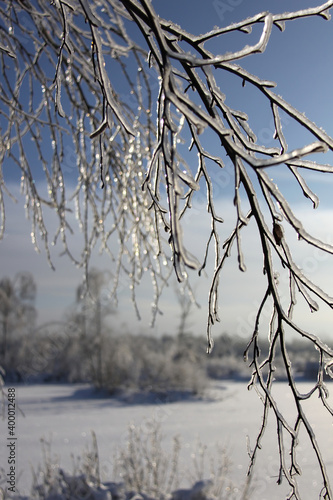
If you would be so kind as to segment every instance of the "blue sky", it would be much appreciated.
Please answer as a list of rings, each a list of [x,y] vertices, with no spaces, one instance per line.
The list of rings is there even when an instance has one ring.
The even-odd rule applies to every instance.
[[[333,136],[333,101],[332,92],[333,70],[333,24],[320,18],[299,20],[288,23],[283,33],[274,27],[270,42],[264,54],[253,55],[241,63],[246,69],[263,78],[277,82],[276,92]],[[75,300],[75,290],[81,279],[82,271],[76,268],[65,257],[59,257],[60,248],[51,249],[56,271],[49,269],[44,253],[37,255],[30,242],[30,224],[25,220],[21,202],[14,204],[8,200],[7,211],[7,233],[0,245],[1,275],[13,276],[20,270],[30,271],[35,277],[38,288],[37,304],[40,322],[62,319]],[[200,34],[210,30],[215,26],[224,26],[241,20],[260,11],[282,12],[318,5],[315,1],[279,1],[265,0],[259,1],[233,0],[204,2],[200,0],[153,0],[153,7],[164,18],[171,19],[189,31]],[[256,235],[254,226],[249,228],[242,238],[248,269],[247,273],[240,273],[237,268],[235,255],[227,265],[221,281],[221,309],[222,323],[215,331],[215,336],[222,331],[235,332],[244,336],[249,330],[258,301],[264,288],[264,282],[260,275],[261,265],[260,253],[255,243]],[[304,217],[307,227],[327,241],[333,243],[331,194],[333,185],[329,176],[308,175],[312,189],[321,197],[321,204],[317,214],[300,194],[300,190],[284,169],[275,169],[272,173],[279,181],[279,185],[286,196],[292,197],[294,207],[300,218]],[[244,89],[236,78],[229,75],[222,75],[219,82],[222,90],[227,96],[227,104],[247,112],[250,117],[250,122],[260,140],[267,145],[271,142],[274,128],[269,107],[261,105],[260,95],[248,88]],[[133,331],[145,331],[149,325],[152,291],[147,279],[140,290],[139,303],[143,319],[138,325],[125,287],[120,292],[119,312],[111,319],[115,328],[127,328]],[[329,271],[329,259],[312,249],[305,253],[301,244],[295,250],[301,264],[310,276],[316,276],[324,288],[333,294]],[[223,234],[227,237],[235,219],[235,213],[229,209],[231,188],[233,184],[231,165],[226,162],[225,168],[216,178],[218,196],[217,207],[227,218]],[[194,205],[192,217],[189,224],[185,224],[185,236],[189,246],[202,255],[202,248],[198,244],[209,223],[205,210],[205,193]],[[180,310],[171,285],[160,305],[166,314],[157,321],[155,332],[159,333],[176,331]],[[195,333],[205,336],[206,308],[209,280],[204,277],[199,281],[193,274],[193,283],[202,309],[193,312],[190,325]],[[260,34],[258,29],[250,36],[241,33],[221,37],[209,48],[218,54],[257,40]],[[290,148],[301,146],[308,138],[287,118],[284,128]],[[330,334],[332,317],[325,309],[318,317],[319,333]],[[95,256],[91,264],[101,269],[110,269],[111,264],[107,258]],[[80,237],[71,243],[79,250]],[[332,162],[332,155],[328,154],[322,162]],[[13,187],[19,198],[18,187]],[[312,315],[306,322],[312,323]]]

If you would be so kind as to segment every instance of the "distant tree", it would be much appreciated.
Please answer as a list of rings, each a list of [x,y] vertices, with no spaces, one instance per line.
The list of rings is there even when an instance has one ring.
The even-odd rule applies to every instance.
[[[36,284],[32,275],[26,272],[20,272],[12,279],[5,277],[0,280],[0,322],[2,331],[1,338],[1,361],[6,368],[6,358],[8,341],[10,336],[15,333],[24,329],[27,333],[32,331],[35,323],[36,315],[35,303],[36,291]]]
[[[316,7],[280,14],[263,12],[225,27],[216,27],[207,33],[197,36],[158,16],[151,0],[54,0],[13,0],[0,2],[1,127],[0,174],[0,205],[3,235],[5,223],[5,198],[10,192],[13,168],[18,171],[27,212],[32,222],[32,239],[36,247],[43,243],[51,266],[50,239],[47,220],[51,209],[59,222],[52,242],[61,239],[66,254],[88,274],[88,264],[93,248],[100,242],[102,250],[110,255],[114,268],[113,297],[125,281],[129,280],[133,301],[136,306],[136,288],[145,272],[149,272],[154,288],[153,318],[158,311],[160,295],[173,269],[179,281],[186,284],[188,269],[204,270],[212,247],[215,253],[209,298],[207,323],[208,351],[212,348],[211,328],[218,320],[218,292],[223,266],[235,245],[239,269],[246,271],[240,236],[251,222],[257,229],[266,285],[244,357],[250,357],[253,374],[250,384],[258,387],[264,406],[264,416],[258,440],[251,454],[251,471],[266,425],[268,413],[272,411],[276,419],[280,461],[278,483],[284,476],[291,488],[291,497],[300,498],[297,479],[301,471],[296,459],[299,430],[304,427],[320,466],[322,498],[333,499],[328,474],[314,432],[303,408],[303,401],[317,393],[325,408],[333,415],[323,377],[325,371],[332,375],[333,352],[317,335],[302,328],[292,317],[298,297],[314,312],[319,306],[315,299],[332,308],[333,299],[308,278],[293,258],[289,246],[294,236],[321,251],[332,254],[333,246],[309,234],[293,211],[289,202],[272,180],[269,169],[280,167],[292,174],[295,184],[316,209],[319,201],[306,182],[306,171],[321,175],[333,172],[333,166],[306,159],[307,155],[333,150],[333,138],[273,91],[275,82],[254,76],[240,64],[248,56],[265,51],[273,30],[283,31],[289,22],[318,16],[328,21],[333,0]],[[232,74],[246,89],[253,88],[267,105],[275,130],[275,146],[268,146],[257,137],[245,111],[231,108],[224,94],[222,75]],[[319,358],[317,380],[309,394],[299,393],[289,358],[285,334],[290,331],[306,338],[317,349]],[[203,190],[206,194],[208,216],[210,220],[205,254],[200,263],[186,247],[182,231],[191,213],[192,203]],[[220,238],[223,220],[217,209],[215,178],[223,167],[225,158],[231,161],[233,168],[234,194],[229,210],[235,210],[235,225],[229,237],[221,245]],[[277,350],[281,353],[297,416],[290,424],[282,414],[273,395],[274,361]],[[228,33],[249,35],[251,42],[239,49],[218,54],[211,53],[211,42]],[[301,148],[289,150],[283,124],[283,116],[307,132],[310,141]],[[81,257],[72,253],[69,239],[74,227],[73,203],[83,236]],[[260,339],[268,330],[270,342],[269,354],[263,358],[260,353]],[[197,156],[196,172],[186,163],[185,145]],[[277,268],[283,274],[288,285],[283,297],[278,284]],[[265,325],[263,310],[271,307],[271,320]],[[286,435],[290,443],[288,455],[282,444]]]
[[[105,324],[105,318],[115,312],[108,295],[106,286],[109,282],[108,273],[95,269],[90,269],[86,280],[77,289],[77,312],[75,316],[75,320],[82,333],[82,342],[90,353],[85,353],[91,360],[91,369],[94,380],[97,386],[103,387],[103,354],[104,344],[103,339],[107,331],[110,333],[111,328]]]
[[[178,329],[178,337],[185,336],[185,335],[191,333],[191,329],[193,325],[191,323],[191,313],[194,306],[201,307],[196,302],[192,293],[190,295],[186,292],[188,291],[182,287],[176,289],[176,294],[180,308],[179,322]]]

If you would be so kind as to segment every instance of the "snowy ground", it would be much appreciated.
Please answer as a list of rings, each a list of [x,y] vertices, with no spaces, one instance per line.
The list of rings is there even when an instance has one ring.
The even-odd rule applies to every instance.
[[[171,448],[172,438],[176,435],[181,436],[182,447],[181,464],[184,470],[184,486],[188,486],[185,471],[190,464],[199,438],[212,454],[216,453],[217,442],[228,447],[233,464],[232,478],[242,484],[248,463],[246,436],[250,437],[250,446],[254,445],[256,434],[260,426],[262,406],[255,391],[247,391],[245,383],[233,382],[213,383],[208,399],[199,401],[179,401],[167,403],[158,400],[148,401],[135,400],[130,404],[101,396],[85,385],[46,385],[16,386],[16,402],[24,413],[24,417],[16,411],[16,429],[15,456],[17,469],[21,472],[16,484],[21,494],[29,494],[31,482],[31,466],[35,469],[42,461],[40,438],[52,440],[52,453],[62,468],[72,469],[72,455],[79,456],[91,443],[91,430],[95,431],[98,442],[103,479],[111,480],[113,458],[116,448],[126,446],[128,424],[133,423],[148,435],[153,419],[161,423],[166,449]],[[288,491],[287,485],[277,486],[278,463],[275,421],[271,419],[263,441],[263,446],[256,463],[256,500],[282,500]],[[333,479],[333,441],[332,420],[319,405],[319,399],[315,398],[307,407],[308,415],[315,428],[319,442],[322,446],[329,477]],[[320,479],[311,447],[305,439],[299,446],[299,463],[302,467],[301,496],[302,500],[312,500],[318,497]],[[0,423],[0,469],[7,473],[9,468],[8,459],[8,440],[7,415]],[[291,397],[286,384],[276,384],[275,398],[281,403],[281,408],[291,416],[293,415]],[[299,385],[305,392],[308,385],[303,383]]]

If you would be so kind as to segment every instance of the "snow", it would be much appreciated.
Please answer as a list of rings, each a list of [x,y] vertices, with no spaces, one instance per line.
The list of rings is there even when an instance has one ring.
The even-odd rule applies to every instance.
[[[128,437],[128,425],[132,423],[144,434],[149,434],[153,420],[161,423],[165,449],[172,449],[173,436],[181,436],[181,464],[184,481],[181,488],[189,488],[186,470],[190,467],[193,456],[197,451],[198,440],[208,448],[208,452],[213,455],[217,453],[217,444],[227,447],[232,463],[231,478],[240,485],[244,483],[247,468],[249,461],[247,453],[247,435],[252,449],[262,420],[262,405],[255,391],[248,391],[244,382],[213,382],[208,396],[198,400],[180,400],[173,402],[163,401],[157,397],[148,399],[135,398],[130,402],[105,396],[86,385],[16,385],[16,402],[24,416],[16,410],[16,461],[19,474],[17,478],[17,488],[22,495],[29,495],[32,481],[31,466],[35,471],[43,462],[41,438],[51,442],[51,453],[56,463],[70,474],[73,470],[73,457],[81,456],[83,450],[92,446],[91,431],[96,433],[100,459],[100,467],[103,482],[112,481],[114,453],[120,448],[125,448]],[[285,480],[281,486],[277,486],[278,462],[276,435],[276,424],[271,415],[255,467],[255,499],[260,500],[279,500],[285,497],[289,489]],[[329,477],[333,478],[333,443],[332,420],[320,405],[319,399],[315,397],[304,406],[310,421],[313,425],[324,456]],[[302,433],[299,448],[298,461],[304,472],[300,480],[301,499],[317,498],[321,482],[313,451],[306,436]],[[294,415],[291,396],[285,383],[276,383],[274,396],[290,419]],[[0,424],[0,469],[7,473],[9,465],[6,445],[8,433],[6,417]],[[302,382],[299,389],[305,392],[310,385]],[[209,471],[207,466],[207,476],[199,479],[209,480]],[[208,487],[205,481],[203,488]]]

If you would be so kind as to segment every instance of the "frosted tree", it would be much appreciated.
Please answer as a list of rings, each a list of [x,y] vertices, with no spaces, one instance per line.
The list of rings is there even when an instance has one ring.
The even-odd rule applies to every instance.
[[[81,331],[80,342],[81,348],[87,351],[87,357],[90,361],[90,371],[95,384],[99,387],[103,387],[103,351],[105,348],[105,323],[105,317],[111,315],[114,311],[110,302],[103,300],[103,288],[108,282],[108,273],[100,271],[93,268],[89,270],[87,279],[84,279],[84,283],[77,288],[77,311],[74,319],[76,324],[78,324]],[[87,291],[87,284],[90,286]]]
[[[332,415],[324,375],[332,375],[333,352],[318,336],[316,331],[306,331],[293,318],[297,298],[305,302],[313,312],[322,304],[332,307],[333,299],[306,276],[291,254],[289,236],[295,235],[304,242],[328,254],[333,254],[333,247],[309,233],[295,214],[290,203],[271,179],[269,172],[273,167],[283,168],[292,174],[299,189],[316,209],[319,201],[306,182],[306,172],[332,173],[333,167],[317,160],[320,154],[333,149],[333,139],[274,91],[274,82],[257,77],[242,66],[242,61],[252,54],[264,52],[274,29],[283,31],[291,20],[301,24],[304,18],[319,16],[328,22],[333,0],[312,8],[280,14],[261,13],[228,26],[216,27],[202,35],[193,35],[171,21],[160,18],[150,0],[53,0],[12,0],[0,2],[1,125],[0,174],[1,238],[5,231],[5,210],[14,180],[20,181],[27,215],[32,223],[32,240],[37,250],[43,246],[52,267],[50,245],[60,240],[64,253],[83,269],[87,279],[89,259],[95,246],[109,255],[114,279],[110,295],[115,299],[120,284],[128,281],[136,309],[136,290],[144,273],[149,273],[154,287],[153,320],[159,309],[159,297],[172,274],[191,291],[188,279],[189,270],[203,271],[213,261],[207,320],[208,352],[212,347],[212,326],[218,321],[219,289],[225,261],[235,252],[240,271],[246,271],[246,257],[242,253],[241,236],[250,224],[256,225],[266,286],[245,354],[253,371],[250,386],[256,387],[263,403],[264,412],[261,429],[254,449],[250,451],[250,474],[264,433],[269,411],[275,415],[280,464],[277,481],[287,480],[291,489],[290,498],[300,498],[298,479],[301,472],[297,460],[299,430],[305,430],[319,464],[321,477],[320,495],[328,500],[333,498],[325,463],[303,404],[309,397],[319,396],[324,409]],[[232,74],[247,88],[255,88],[269,108],[275,128],[275,146],[269,147],[259,141],[245,112],[231,108],[224,93],[222,74]],[[308,394],[299,393],[288,354],[286,335],[290,331],[307,339],[318,352],[318,378]],[[186,246],[183,234],[184,223],[197,196],[205,192],[210,226],[205,253],[200,261]],[[222,214],[218,212],[214,177],[223,167],[226,156],[233,164],[234,192],[230,210],[235,212],[235,225],[228,238],[221,241]],[[296,410],[296,419],[290,423],[282,414],[272,392],[275,370],[274,360],[278,352],[283,356],[284,368]],[[289,149],[283,125],[283,116],[306,131],[312,139],[301,148]],[[252,41],[236,51],[223,52],[223,38],[228,32],[248,37]],[[82,233],[82,254],[76,257],[71,250],[71,234]],[[260,339],[269,334],[270,350],[263,354],[260,350]],[[286,277],[287,290],[281,291],[276,269]],[[197,164],[188,165],[185,150],[196,153]],[[222,53],[213,53],[208,48],[216,38]],[[270,321],[265,323],[262,312],[271,307]]]
[[[32,276],[28,273],[19,272],[12,280],[4,276],[0,281],[0,313],[1,335],[0,346],[1,344],[1,362],[2,366],[10,368],[10,364],[6,358],[7,354],[8,345],[11,341],[13,336],[19,331],[25,331],[27,335],[30,334],[34,326],[36,317],[36,310],[34,305],[36,294],[36,285]]]

